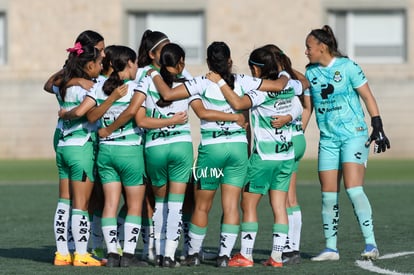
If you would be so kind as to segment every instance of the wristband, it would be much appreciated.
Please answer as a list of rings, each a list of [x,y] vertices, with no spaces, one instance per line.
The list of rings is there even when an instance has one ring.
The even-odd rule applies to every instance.
[[[226,86],[226,81],[224,79],[220,79],[217,83],[217,84],[220,88],[224,86],[225,84]]]
[[[280,73],[279,71],[278,78],[282,77],[280,76],[286,76],[289,80],[290,78],[289,72],[288,74],[286,71],[285,71],[281,71]]]
[[[155,70],[153,71],[152,71],[150,75],[151,77],[152,78],[153,78],[157,75],[159,75],[159,72]]]

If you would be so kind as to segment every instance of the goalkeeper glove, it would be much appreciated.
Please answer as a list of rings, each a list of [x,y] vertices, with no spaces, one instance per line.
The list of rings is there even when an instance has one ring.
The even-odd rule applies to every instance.
[[[382,120],[381,120],[380,116],[376,116],[371,118],[371,125],[373,128],[372,132],[365,145],[366,147],[370,147],[371,142],[375,141],[374,149],[374,153],[378,153],[385,152],[387,148],[388,150],[390,147],[390,143],[383,130]]]

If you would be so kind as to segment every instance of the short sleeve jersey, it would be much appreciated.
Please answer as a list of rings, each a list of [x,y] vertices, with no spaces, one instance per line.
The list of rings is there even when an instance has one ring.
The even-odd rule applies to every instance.
[[[320,138],[327,139],[342,140],[351,137],[367,135],[367,126],[364,118],[364,114],[359,95],[356,89],[365,84],[367,80],[360,66],[348,58],[340,57],[342,58],[334,58],[329,66],[323,67],[318,64],[313,64],[308,67],[305,74],[310,83],[310,90],[304,94],[311,96],[315,110],[315,114],[318,126],[320,130]]]
[[[206,109],[220,111],[226,113],[242,113],[233,109],[225,99],[218,85],[203,76],[199,76],[185,83],[187,90],[191,96],[199,96],[201,99]],[[200,124],[201,132],[201,145],[217,144],[225,142],[243,142],[247,143],[246,131],[235,122],[226,121],[211,121],[201,120]],[[261,79],[251,77],[246,75],[236,74],[235,76],[234,91],[241,97],[247,91],[258,89],[262,83]]]
[[[251,113],[252,125],[254,133],[254,139],[253,150],[258,153],[262,160],[285,160],[294,158],[294,151],[292,141],[292,125],[290,124],[284,125],[282,128],[276,129],[271,125],[272,116],[277,115],[287,115],[292,109],[293,104],[300,104],[299,100],[295,96],[295,92],[298,88],[302,89],[302,86],[296,86],[289,81],[288,85],[281,92],[271,92],[251,91],[246,94],[251,100],[252,104]]]
[[[138,145],[142,144],[142,131],[137,125],[134,117],[124,125],[117,129],[109,136],[104,138],[100,138],[100,144],[117,145],[125,146],[130,145]],[[126,95],[114,102],[101,118],[101,126],[106,127],[110,125],[118,118],[121,113],[127,109],[133,96],[137,91],[136,89],[137,85],[134,81],[128,81],[124,84],[128,84],[128,91]],[[108,96],[104,93],[101,85],[96,91],[96,98],[98,105],[102,104],[106,100]]]
[[[96,123],[89,123],[85,115],[77,119],[67,120],[61,120],[61,135],[58,142],[58,146],[82,146],[89,140],[91,136],[91,132],[96,129]],[[63,101],[57,91],[57,96],[60,107],[69,111],[74,108],[80,105],[86,97],[90,97],[94,99],[94,94],[87,90],[86,90],[79,86],[71,86],[66,89],[65,99]],[[94,87],[92,90],[96,89]]]
[[[178,112],[187,112],[191,98],[174,101],[168,106],[162,108],[155,103],[161,98],[150,76],[145,76],[138,85],[137,89],[146,94],[145,106],[146,108],[146,116],[161,119],[169,118]],[[145,140],[145,146],[148,147],[177,142],[192,142],[189,121],[188,123],[177,125],[173,125],[166,127],[154,129],[146,129]],[[178,83],[172,87],[183,84]]]

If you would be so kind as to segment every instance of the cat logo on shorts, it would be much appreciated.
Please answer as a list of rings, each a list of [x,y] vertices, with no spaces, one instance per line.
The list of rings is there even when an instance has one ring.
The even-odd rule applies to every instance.
[[[333,80],[336,82],[340,82],[342,79],[342,77],[339,71],[336,71],[334,75]]]

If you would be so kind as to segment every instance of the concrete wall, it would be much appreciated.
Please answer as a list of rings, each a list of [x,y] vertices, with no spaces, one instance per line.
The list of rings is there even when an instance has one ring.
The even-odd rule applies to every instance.
[[[47,78],[61,67],[67,55],[65,49],[71,46],[76,36],[85,29],[93,29],[104,35],[106,44],[123,44],[127,39],[127,31],[125,21],[127,10],[150,6],[167,8],[188,6],[189,0],[152,1],[136,0],[35,0],[0,0],[0,11],[7,15],[7,32],[8,62],[0,68],[0,158],[53,158],[52,138],[57,116],[58,107],[55,98],[43,91],[42,87]],[[278,44],[291,58],[296,69],[303,71],[307,61],[304,52],[304,39],[311,29],[320,27],[326,23],[325,11],[332,5],[365,5],[372,7],[383,5],[399,5],[407,9],[408,48],[414,42],[413,25],[411,14],[414,8],[414,0],[399,1],[326,1],[242,0],[192,0],[191,5],[204,7],[206,12],[206,44],[218,40],[225,41],[231,46],[235,72],[249,73],[247,66],[247,58],[252,49],[267,43]],[[407,64],[391,65],[377,65],[359,64],[364,68],[381,110],[386,133],[391,138],[392,150],[383,155],[372,156],[376,158],[414,158],[414,147],[408,144],[414,131],[410,113],[411,105],[414,100],[414,62],[410,47]],[[316,158],[318,133],[313,118],[306,133],[308,145],[306,158]],[[194,75],[204,74],[207,69],[205,64],[188,66],[188,70]],[[195,147],[198,141],[198,123],[192,117],[194,127]]]

